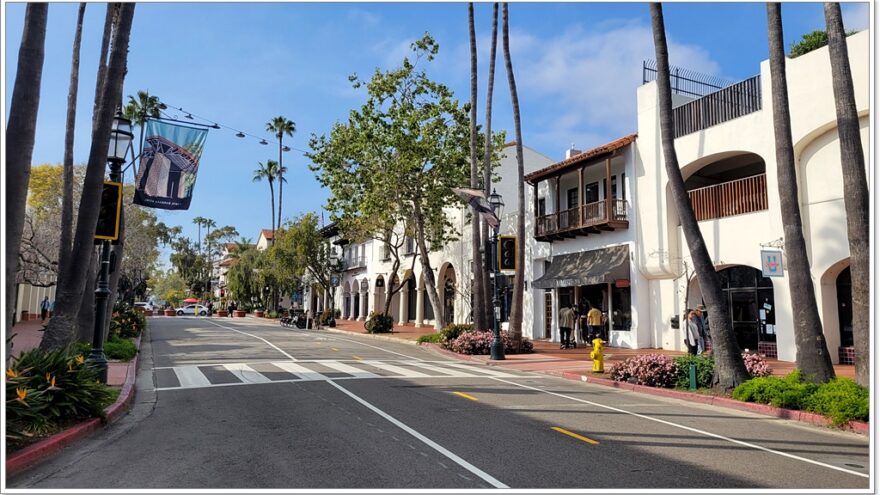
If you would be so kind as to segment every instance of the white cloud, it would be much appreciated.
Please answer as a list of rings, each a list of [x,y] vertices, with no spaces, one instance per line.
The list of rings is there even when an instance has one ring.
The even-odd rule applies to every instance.
[[[346,19],[354,23],[366,26],[375,26],[382,20],[381,16],[363,9],[355,7],[348,10],[346,14]]]
[[[868,29],[870,24],[870,7],[869,3],[845,3],[841,5],[843,21],[846,31],[854,30],[857,31]]]

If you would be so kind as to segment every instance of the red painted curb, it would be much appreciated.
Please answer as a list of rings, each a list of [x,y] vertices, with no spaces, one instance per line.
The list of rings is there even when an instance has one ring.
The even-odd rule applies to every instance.
[[[76,425],[29,446],[7,457],[6,464],[6,473],[7,479],[16,474],[43,461],[60,450],[86,436],[106,424],[113,422],[129,408],[134,396],[134,387],[138,356],[137,354],[128,364],[126,380],[115,403],[104,409],[104,418],[93,418]],[[142,337],[138,336],[135,343],[139,351]]]

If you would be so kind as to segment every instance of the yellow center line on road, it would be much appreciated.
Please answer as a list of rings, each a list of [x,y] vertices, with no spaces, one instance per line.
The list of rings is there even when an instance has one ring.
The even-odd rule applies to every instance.
[[[455,395],[474,401],[478,401],[479,399],[475,397],[465,393],[456,391],[457,392],[451,392]]]
[[[332,347],[330,348],[334,351],[339,351],[339,349],[334,347]]]
[[[357,360],[362,360],[364,359],[359,356],[355,355],[352,356],[352,357]]]
[[[558,432],[594,445],[600,444],[598,443],[600,442],[567,430],[560,427],[552,427],[552,429]]]

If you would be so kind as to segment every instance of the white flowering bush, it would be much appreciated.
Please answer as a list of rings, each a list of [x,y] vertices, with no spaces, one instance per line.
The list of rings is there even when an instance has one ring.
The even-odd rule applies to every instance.
[[[765,360],[761,355],[754,353],[743,353],[742,356],[746,367],[749,373],[753,377],[764,377],[772,375],[772,370]]]
[[[612,379],[616,381],[630,381],[642,385],[658,387],[673,387],[676,377],[676,367],[673,361],[663,354],[645,354],[629,358],[612,366],[609,373]]]

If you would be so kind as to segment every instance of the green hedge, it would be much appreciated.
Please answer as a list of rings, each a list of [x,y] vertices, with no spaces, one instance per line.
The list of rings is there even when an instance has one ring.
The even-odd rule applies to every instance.
[[[775,407],[781,407],[791,409],[803,409],[805,399],[816,391],[819,386],[812,383],[803,381],[799,370],[794,370],[783,378],[773,376],[753,378],[738,386],[733,392],[732,397],[742,401],[769,404]]]
[[[867,388],[859,385],[849,378],[835,378],[819,387],[814,393],[803,401],[806,410],[830,417],[835,425],[840,425],[852,420],[867,421],[869,417],[869,392]]]
[[[439,333],[431,333],[433,334],[428,334],[420,336],[417,340],[418,343],[427,343],[425,342],[440,344],[443,342],[443,335]]]
[[[711,388],[714,371],[714,359],[710,356],[706,356],[686,355],[675,358],[673,361],[676,367],[676,371],[674,387],[682,389],[689,389],[689,368],[691,364],[696,365],[696,388]]]
[[[373,312],[365,322],[364,326],[367,333],[388,333],[392,332],[393,324],[393,318],[390,316]]]

